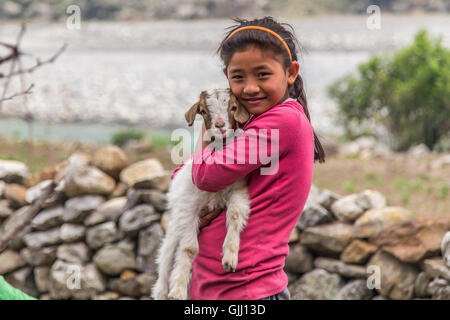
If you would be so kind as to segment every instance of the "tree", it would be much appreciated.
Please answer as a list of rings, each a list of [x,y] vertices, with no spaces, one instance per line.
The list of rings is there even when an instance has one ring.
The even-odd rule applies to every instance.
[[[375,126],[383,125],[390,134],[393,141],[393,148],[398,151],[404,151],[413,145],[423,143],[432,149],[441,137],[448,136],[450,129],[450,51],[441,45],[441,38],[433,39],[428,37],[426,30],[421,30],[415,35],[414,44],[393,54],[381,56],[375,55],[367,62],[359,65],[357,77],[351,74],[340,79],[331,85],[328,90],[329,95],[338,102],[338,122],[346,127],[346,134],[350,139],[372,132]]]

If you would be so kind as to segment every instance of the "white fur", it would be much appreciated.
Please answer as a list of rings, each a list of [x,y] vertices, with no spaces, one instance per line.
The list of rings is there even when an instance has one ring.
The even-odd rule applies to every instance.
[[[214,193],[199,190],[192,182],[192,158],[178,171],[171,183],[168,193],[168,208],[170,215],[169,227],[158,254],[158,279],[152,290],[152,297],[159,300],[164,299],[178,299],[183,300],[187,299],[191,267],[198,250],[199,214],[202,208],[207,207],[209,211],[219,208],[227,208],[226,218],[227,228],[227,233],[222,247],[223,251],[222,264],[225,271],[234,271],[237,265],[240,242],[240,233],[246,225],[250,211],[250,204],[245,178],[238,179],[233,185]],[[213,125],[219,114],[225,122],[225,128],[231,129],[228,114],[229,91],[223,90],[215,90],[209,93],[206,101],[212,120]]]

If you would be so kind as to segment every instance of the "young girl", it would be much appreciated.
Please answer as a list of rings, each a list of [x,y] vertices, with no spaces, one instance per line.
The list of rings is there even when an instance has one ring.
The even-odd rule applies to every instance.
[[[235,19],[239,24],[233,27],[217,49],[225,66],[223,70],[229,82],[230,89],[251,115],[244,127],[244,132],[222,150],[220,155],[226,154],[226,148],[243,146],[246,162],[211,161],[220,154],[208,149],[208,142],[203,140],[201,135],[194,156],[192,175],[193,183],[201,190],[216,192],[232,184],[240,178],[246,177],[251,207],[250,216],[241,236],[236,272],[225,272],[222,265],[222,246],[226,233],[226,209],[213,212],[202,212],[199,237],[199,250],[193,263],[190,297],[194,299],[228,299],[232,300],[277,299],[289,299],[288,282],[283,269],[289,250],[288,242],[292,231],[303,210],[312,182],[314,161],[325,162],[325,153],[311,126],[305,93],[299,71],[294,34],[283,26],[290,25],[277,23],[271,16],[250,21]],[[279,148],[277,154],[270,154],[272,162],[277,161],[276,170],[270,174],[261,174],[263,169],[273,164],[248,162],[249,156],[256,151],[243,141],[249,133],[264,136],[269,151],[275,142]]]

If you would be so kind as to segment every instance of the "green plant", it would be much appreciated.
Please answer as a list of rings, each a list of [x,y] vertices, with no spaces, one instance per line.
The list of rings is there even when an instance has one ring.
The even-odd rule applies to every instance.
[[[450,50],[442,46],[440,38],[436,39],[429,38],[425,30],[421,30],[415,35],[414,44],[391,55],[373,56],[368,62],[359,65],[357,77],[351,74],[339,79],[328,88],[329,95],[338,102],[337,123],[344,125],[346,135],[353,138],[369,133],[376,127],[380,125],[385,127],[392,136],[393,148],[398,151],[404,151],[414,145],[423,143],[431,149],[450,129]]]
[[[130,128],[125,130],[119,131],[113,134],[111,141],[114,145],[122,146],[127,142],[131,140],[139,140],[145,137],[145,133],[141,130],[135,129]]]

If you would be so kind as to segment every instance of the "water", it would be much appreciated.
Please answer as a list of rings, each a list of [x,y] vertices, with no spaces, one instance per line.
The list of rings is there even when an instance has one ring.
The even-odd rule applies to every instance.
[[[138,125],[144,128],[165,129],[185,126],[184,113],[197,99],[202,90],[228,86],[222,70],[222,65],[215,53],[216,48],[225,34],[224,29],[231,24],[228,20],[204,20],[199,21],[172,21],[121,23],[113,22],[82,22],[81,30],[68,30],[64,22],[51,24],[37,23],[28,25],[22,44],[23,50],[45,59],[49,57],[60,48],[63,43],[68,43],[68,48],[54,63],[46,65],[27,76],[27,82],[36,84],[27,106],[36,119],[34,133],[46,139],[58,137],[85,140],[96,139],[103,142],[112,131]],[[381,30],[369,30],[366,26],[366,16],[339,16],[307,18],[297,20],[289,19],[304,49],[300,60],[301,72],[305,84],[313,127],[320,133],[339,134],[342,130],[334,123],[335,103],[327,97],[326,89],[329,84],[346,73],[354,71],[359,63],[366,61],[372,54],[391,52],[411,43],[418,29],[425,27],[434,35],[443,35],[443,44],[450,48],[450,19],[448,15],[391,16],[382,15]],[[26,136],[26,125],[20,120],[0,119],[0,134],[13,134]],[[19,117],[24,113],[24,105],[21,97],[4,104],[0,115]],[[18,24],[0,24],[0,40],[13,42],[19,30]],[[12,84],[10,93],[20,89],[18,78]],[[35,60],[28,57],[23,63],[31,65]],[[0,65],[0,72],[5,72],[6,65]],[[57,125],[64,122],[73,124]]]

